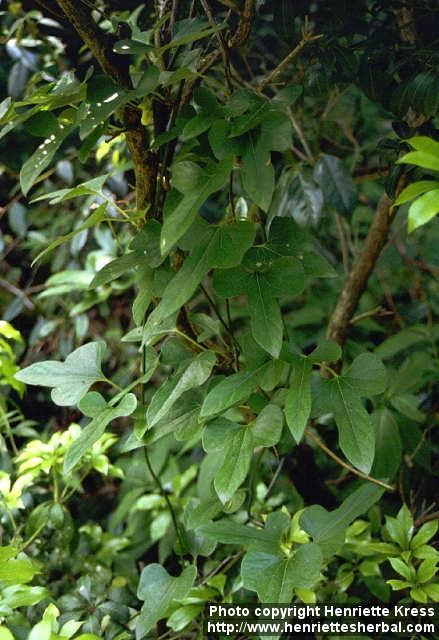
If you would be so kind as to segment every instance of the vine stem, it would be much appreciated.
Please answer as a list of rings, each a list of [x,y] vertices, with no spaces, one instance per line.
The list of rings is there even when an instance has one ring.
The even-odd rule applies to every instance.
[[[15,537],[18,531],[18,527],[11,509],[10,510],[8,506],[5,498],[2,498],[1,501],[4,505],[5,506],[5,510],[10,521],[12,528],[14,532],[14,537]]]
[[[149,471],[155,482],[158,488],[160,493],[165,500],[169,510],[177,537],[178,538],[182,553],[184,553],[185,547],[184,541],[177,520],[176,515],[171,502],[167,493],[163,486],[159,477],[155,472],[153,468],[147,451],[147,447],[145,445],[144,452],[145,460]]]
[[[274,82],[277,77],[292,60],[298,56],[308,43],[314,41],[324,36],[321,34],[317,35],[313,35],[309,32],[307,21],[305,24],[302,34],[302,39],[296,46],[269,74],[260,84],[258,88],[259,92],[262,92],[266,87]]]
[[[17,447],[15,441],[14,435],[7,414],[0,403],[0,416],[3,420],[5,427],[6,432],[13,452],[15,456],[18,456],[19,452]]]
[[[394,492],[395,488],[391,485],[384,482],[358,470],[343,460],[323,443],[318,436],[316,436],[310,429],[306,429],[305,433],[316,445],[338,464],[355,475],[370,482],[382,487],[388,491]]]
[[[41,524],[28,539],[22,543],[20,550],[20,551],[24,551],[38,536],[46,525],[46,523]]]

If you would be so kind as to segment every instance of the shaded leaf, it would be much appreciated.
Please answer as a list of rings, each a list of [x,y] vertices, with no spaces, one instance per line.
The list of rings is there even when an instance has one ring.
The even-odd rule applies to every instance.
[[[254,369],[240,372],[229,376],[220,382],[210,390],[205,399],[201,408],[200,417],[204,418],[218,414],[224,411],[228,408],[248,398],[258,384],[264,373],[269,363],[265,363]]]
[[[177,163],[178,173],[174,168],[173,177],[173,183],[176,188],[183,193],[183,197],[179,203],[165,219],[162,229],[161,238],[161,251],[164,256],[190,227],[203,203],[213,193],[223,187],[227,180],[232,167],[232,157],[226,157],[218,163],[210,162],[203,168],[189,161]]]
[[[308,358],[301,356],[293,358],[290,384],[285,403],[285,415],[288,426],[296,442],[300,442],[307,424],[311,411],[311,385],[312,363]]]
[[[330,205],[334,210],[346,216],[350,216],[352,213],[357,201],[357,189],[352,177],[342,161],[337,157],[329,155],[323,155],[317,162],[314,168],[314,179],[322,190],[326,203]]]

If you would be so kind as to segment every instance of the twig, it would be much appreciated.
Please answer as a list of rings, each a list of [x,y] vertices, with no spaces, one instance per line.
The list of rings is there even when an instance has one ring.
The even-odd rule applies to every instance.
[[[285,462],[285,457],[280,460],[280,461],[272,478],[265,494],[266,498],[270,492],[271,491],[279,476]]]
[[[268,85],[272,84],[277,77],[292,60],[299,55],[299,54],[305,47],[308,43],[314,41],[323,37],[323,34],[316,35],[312,35],[308,28],[308,26],[306,22],[302,34],[302,39],[296,46],[269,74],[259,85],[259,91],[262,92]]]
[[[218,42],[221,53],[223,59],[224,69],[224,73],[227,87],[230,95],[232,93],[233,89],[231,78],[230,65],[229,56],[226,43],[222,34],[221,31],[216,31],[215,36]],[[210,7],[207,0],[199,0],[207,16],[210,23],[213,28],[217,28],[216,22]]]
[[[174,527],[176,535],[179,541],[182,555],[185,553],[186,546],[183,539],[177,520],[176,515],[169,497],[166,491],[163,486],[159,477],[155,472],[153,468],[147,452],[147,447],[143,447],[146,464],[148,469],[158,488],[160,493],[165,500],[169,510]]]
[[[200,284],[200,288],[207,299],[210,305],[218,318],[218,319],[226,331],[230,335],[235,345],[236,341],[233,332],[230,326],[228,326],[217,306],[215,302],[203,284]]]
[[[169,32],[172,32],[174,25],[177,20],[178,14],[179,0],[173,0],[173,1],[169,23]]]
[[[306,429],[305,433],[316,445],[338,464],[355,475],[370,482],[382,487],[388,491],[394,492],[394,487],[378,479],[372,477],[356,469],[347,463],[331,450],[310,430]]]
[[[19,289],[13,284],[8,282],[2,278],[0,278],[0,286],[6,290],[10,293],[22,300],[23,304],[28,310],[32,310],[35,308],[35,304],[32,301],[27,295],[27,294]]]
[[[218,0],[219,3],[225,6],[232,11],[238,14],[239,15],[240,14],[240,10],[233,0]]]
[[[370,310],[359,314],[358,314],[351,319],[350,323],[351,325],[361,321],[369,317],[377,315],[382,316],[393,315],[393,311],[386,310],[382,306],[378,306]]]
[[[437,512],[430,513],[426,513],[421,516],[415,521],[414,526],[417,528],[421,526],[422,524],[426,522],[435,520],[439,520],[439,511],[435,511]]]
[[[255,8],[256,0],[245,0],[244,8],[240,14],[240,19],[236,31],[229,39],[227,43],[228,49],[233,49],[242,45],[246,40],[250,34],[251,29],[255,14]],[[180,107],[186,106],[190,100],[193,91],[200,81],[201,77],[221,58],[221,50],[219,49],[213,52],[203,60],[202,64],[197,70],[197,76],[187,81],[183,89]]]
[[[204,577],[199,586],[201,586],[204,584],[214,576],[227,567],[227,569],[231,568],[239,559],[243,555],[244,551],[242,550],[235,554],[227,557],[216,567]]]
[[[335,219],[338,231],[340,242],[342,254],[343,265],[345,274],[348,275],[350,267],[349,266],[349,250],[344,229],[343,224],[343,219],[339,213],[335,213]]]
[[[288,114],[294,129],[295,130],[310,163],[314,165],[314,158],[312,153],[299,122],[296,119],[291,109],[292,108],[288,108]]]

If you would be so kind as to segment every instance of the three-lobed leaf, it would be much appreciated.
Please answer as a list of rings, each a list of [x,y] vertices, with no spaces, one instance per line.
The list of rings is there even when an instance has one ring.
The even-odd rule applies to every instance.
[[[136,639],[139,640],[147,635],[154,625],[158,621],[166,616],[171,605],[177,601],[179,601],[186,597],[194,582],[196,575],[196,567],[192,565],[187,567],[182,572],[179,577],[173,577],[159,564],[154,563],[145,567],[141,573],[137,593],[138,598],[144,602],[139,618],[136,625]]]
[[[80,347],[67,356],[65,362],[53,361],[44,361],[35,363],[18,372],[15,376],[19,381],[32,385],[52,387],[51,396],[56,405],[63,406],[76,405],[94,383],[105,379],[101,369],[101,363],[106,344],[99,342],[91,342]]]

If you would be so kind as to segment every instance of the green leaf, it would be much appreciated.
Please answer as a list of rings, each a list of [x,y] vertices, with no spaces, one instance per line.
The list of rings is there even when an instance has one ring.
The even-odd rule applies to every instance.
[[[239,267],[214,272],[213,279],[213,285],[216,292],[219,296],[224,298],[237,296],[246,292],[249,286],[252,276],[241,268]]]
[[[274,358],[278,357],[282,346],[283,328],[280,306],[275,300],[276,296],[288,295],[293,296],[301,292],[304,286],[304,277],[303,268],[299,260],[292,257],[283,257],[273,261],[270,248],[264,246],[260,248],[256,247],[248,252],[246,258],[246,265],[256,269],[268,267],[266,271],[255,271],[252,276],[246,276],[246,289],[248,296],[252,333],[256,342]]]
[[[322,554],[318,544],[308,543],[299,547],[295,553],[288,558],[280,554],[273,554],[260,551],[251,551],[246,554],[241,565],[241,574],[244,587],[257,593],[259,598],[262,602],[279,603],[291,603],[294,588],[312,588],[319,578],[322,562]]]
[[[423,590],[428,596],[432,601],[436,603],[439,602],[439,583],[434,583],[436,584],[431,584],[423,585]]]
[[[204,604],[190,604],[184,606],[177,609],[171,614],[167,620],[167,626],[171,628],[175,632],[181,631],[186,627],[196,618],[201,614],[204,608]]]
[[[427,603],[427,595],[423,588],[418,587],[420,588],[414,588],[410,589],[410,597],[416,602]]]
[[[297,173],[296,171],[288,170],[283,172],[276,187],[268,215],[268,224],[276,217],[291,217],[299,224],[303,226],[316,226],[319,222],[321,218],[323,205],[323,192],[308,173]]]
[[[207,226],[199,244],[185,261],[183,265],[164,290],[161,302],[149,316],[145,330],[148,330],[179,309],[191,298],[206,273],[213,268],[223,268],[231,267],[240,263],[243,255],[253,242],[255,231],[254,224],[247,222],[238,222],[221,226]]]
[[[308,357],[312,363],[328,362],[332,362],[337,361],[342,357],[342,351],[340,345],[333,341],[328,339],[324,339],[319,342],[317,346],[311,353]]]
[[[104,203],[91,213],[91,214],[83,223],[78,226],[71,232],[58,238],[51,243],[50,243],[48,247],[38,254],[31,264],[31,266],[34,266],[36,262],[40,260],[43,256],[52,251],[57,247],[75,237],[76,235],[85,230],[98,225],[105,218],[106,214],[107,204]]]
[[[268,550],[278,548],[282,539],[283,535],[290,525],[290,519],[284,512],[276,512],[269,515],[264,529],[244,525],[230,519],[225,519],[209,523],[198,528],[200,533],[210,539],[223,544],[227,544],[243,546],[247,548]]]
[[[22,607],[34,606],[46,598],[50,597],[49,591],[43,587],[30,587],[32,586],[14,584],[13,586],[7,587],[2,589],[2,602],[11,609]]]
[[[52,635],[52,629],[51,622],[47,620],[43,620],[35,625],[30,632],[26,640],[50,640]]]
[[[326,202],[337,212],[345,216],[350,216],[352,213],[357,201],[357,189],[352,177],[342,161],[337,157],[329,155],[323,155],[318,161],[314,168],[314,179],[320,187],[322,191]]]
[[[240,372],[229,376],[220,382],[209,391],[203,403],[200,414],[200,418],[205,418],[219,414],[235,404],[247,399],[251,394],[261,379],[267,367],[271,363],[265,363],[254,369]]]
[[[254,422],[250,425],[255,447],[261,446],[266,447],[271,447],[276,445],[279,441],[281,437],[283,425],[283,413],[280,407],[274,404],[267,404],[262,410]]]
[[[154,49],[154,46],[132,39],[126,39],[122,40],[118,40],[113,46],[113,52],[123,55],[145,54]]]
[[[408,216],[408,229],[409,233],[429,222],[434,217],[439,213],[439,189],[433,189],[435,190],[429,191],[415,200],[410,206]]]
[[[26,195],[42,172],[50,165],[55,154],[65,139],[71,132],[75,125],[68,119],[61,119],[60,115],[60,123],[56,131],[54,132],[40,144],[36,150],[26,161],[22,166],[20,172],[20,183],[23,194]]]
[[[251,430],[246,427],[242,427],[233,433],[224,451],[225,455],[223,463],[217,473],[214,480],[214,486],[220,501],[224,504],[228,502],[245,479],[248,472],[253,454],[254,445]]]
[[[439,182],[431,180],[426,180],[413,183],[404,188],[399,195],[395,201],[393,206],[399,206],[428,191],[439,188]]]
[[[422,151],[413,151],[406,154],[397,160],[397,163],[413,164],[420,167],[435,171],[439,171],[439,157],[430,153],[426,153]]]
[[[170,41],[165,45],[157,49],[157,53],[162,53],[169,49],[170,49],[182,46],[210,36],[226,28],[226,25],[221,25],[221,24],[210,27],[207,22],[203,24],[201,18],[187,18],[189,19],[180,20],[178,24],[178,31]]]
[[[438,573],[437,561],[426,559],[421,564],[418,568],[417,573],[418,582],[423,583],[427,582],[436,575],[437,571]]]
[[[356,358],[347,372],[343,377],[343,380],[350,385],[353,390],[361,397],[370,397],[384,392],[387,386],[387,374],[384,366],[377,356],[372,353],[362,353]]]
[[[229,108],[235,109],[237,105],[240,111],[243,108],[245,112],[233,120],[231,135],[232,138],[240,136],[257,127],[270,110],[270,105],[268,101],[261,100],[259,97],[248,97],[246,93],[241,93],[240,95],[229,101]],[[254,106],[251,110],[247,110],[250,106]]]
[[[291,218],[285,218],[276,217],[272,221],[269,227],[269,240],[265,247],[277,257],[286,256],[300,256],[307,243],[308,236],[306,231]]]
[[[312,536],[314,542],[319,545],[325,558],[329,558],[339,550],[345,541],[345,532],[350,523],[368,510],[374,504],[378,501],[384,492],[379,486],[369,483],[365,483],[347,497],[338,508],[330,512],[319,505],[314,505],[305,509],[300,519],[300,525],[306,532]]]
[[[35,563],[30,558],[23,556],[18,558],[12,558],[6,561],[1,561],[0,566],[0,582],[2,582],[6,585],[11,584],[11,585],[24,584],[30,582],[36,574],[40,573],[40,571]]]
[[[33,203],[48,199],[49,199],[49,204],[57,204],[64,201],[78,197],[94,195],[98,196],[102,195],[102,189],[104,184],[108,178],[110,174],[104,174],[90,180],[86,181],[75,187],[63,189],[43,194],[32,200]]]
[[[217,451],[225,449],[230,442],[231,436],[238,430],[242,429],[242,425],[223,417],[219,417],[207,424],[203,432],[202,441],[203,447],[206,452]]]
[[[418,408],[419,402],[420,402],[418,396],[408,393],[404,393],[390,398],[391,405],[401,414],[416,422],[423,423],[426,417]]]
[[[229,156],[217,163],[211,161],[203,168],[189,161],[178,162],[173,171],[173,183],[176,188],[183,193],[183,197],[177,206],[166,218],[163,225],[161,236],[161,249],[162,255],[166,255],[172,247],[183,235],[188,230],[195,218],[201,206],[210,195],[222,188],[227,181],[232,167],[233,158]]]
[[[110,117],[116,110],[120,108],[136,95],[134,91],[127,91],[116,84],[108,77],[102,74],[97,74],[92,77],[87,85],[87,96],[82,106],[83,116],[80,127],[79,134],[81,140],[84,140],[99,125]]]
[[[308,358],[301,356],[293,357],[290,387],[288,391],[285,403],[285,415],[288,426],[296,442],[299,443],[302,437],[311,413],[311,386],[312,364]]]
[[[274,297],[265,274],[256,272],[253,277],[249,282],[247,290],[251,322],[251,328],[253,336],[257,343],[274,358],[278,357],[282,346],[283,332],[282,318],[279,304]]]
[[[150,268],[157,268],[164,260],[160,252],[160,243],[161,225],[157,220],[149,219],[138,234],[133,239],[129,248],[138,253],[140,260],[145,260]]]
[[[314,278],[333,278],[338,277],[338,273],[329,262],[328,260],[318,253],[309,251],[303,254],[303,261],[302,259],[305,274]]]
[[[35,363],[18,372],[15,376],[19,381],[32,385],[52,387],[52,399],[58,406],[67,406],[77,404],[94,382],[106,380],[101,370],[101,363],[106,344],[99,342],[92,342],[80,347],[67,356],[65,362],[51,361],[44,361]]]
[[[148,264],[142,264],[138,266],[137,279],[137,283],[138,291],[132,306],[132,312],[134,323],[138,326],[143,324],[145,315],[152,300],[154,289],[154,271]]]
[[[432,538],[436,535],[439,525],[438,520],[432,520],[434,521],[427,522],[422,525],[416,534],[412,539],[410,545],[411,549],[416,549],[425,544]]]
[[[403,505],[399,511],[396,517],[393,517],[386,515],[386,528],[391,538],[404,550],[409,550],[410,542],[413,530],[413,517],[407,505]]]
[[[260,145],[271,151],[275,151],[284,152],[291,148],[292,142],[292,126],[288,117],[281,110],[271,110],[262,120],[260,130]]]
[[[19,331],[13,327],[10,323],[4,320],[0,320],[0,335],[1,335],[8,339],[13,340],[17,342],[23,342],[23,339]]]
[[[138,640],[144,637],[154,626],[158,621],[166,616],[172,604],[185,598],[189,592],[194,582],[196,575],[196,567],[192,565],[187,567],[182,572],[179,577],[172,577],[160,564],[150,564],[143,569],[140,578],[137,593],[137,597],[144,602],[136,627],[136,637]]]
[[[96,412],[92,419],[83,429],[80,435],[70,446],[67,451],[64,461],[63,472],[68,475],[83,457],[99,439],[103,435],[108,424],[116,418],[129,416],[135,411],[137,404],[137,400],[133,393],[129,393],[121,400],[117,406],[108,406],[100,394],[94,393],[86,396],[82,399],[79,405],[80,409],[84,408],[88,414],[90,411],[90,404],[87,397],[92,395],[95,402],[96,396],[100,396],[101,402],[96,405]]]
[[[408,327],[391,336],[385,340],[375,348],[375,354],[382,359],[387,359],[399,353],[420,342],[429,342],[429,335],[423,326],[419,326],[417,327]]]
[[[242,158],[242,166],[241,171],[243,187],[250,199],[264,211],[268,211],[273,195],[275,183],[274,169],[271,163],[270,153],[263,142],[261,138],[251,132],[248,136],[246,152]]]
[[[439,142],[438,142],[427,136],[415,136],[406,140],[412,147],[418,151],[439,157]]]
[[[132,272],[134,272],[142,257],[136,252],[131,252],[113,260],[107,263],[104,267],[100,269],[89,284],[91,290],[109,283],[123,275]]]
[[[0,628],[0,640],[14,640],[14,638],[11,632],[6,628],[2,626]]]
[[[47,137],[57,132],[59,126],[58,121],[52,113],[47,111],[40,111],[28,120],[25,125],[25,129],[32,135],[46,138]]]
[[[375,429],[375,460],[371,472],[374,477],[392,479],[395,475],[400,465],[402,457],[402,445],[400,436],[398,426],[391,412],[385,408],[381,408],[373,413],[371,416]]]
[[[373,463],[375,447],[375,432],[369,415],[364,407],[360,398],[344,380],[342,377],[329,382],[332,386],[331,391],[331,403],[339,433],[339,441],[340,447],[350,462],[357,468],[365,473],[369,473]]]
[[[404,561],[400,558],[396,558],[390,557],[388,560],[394,570],[403,577],[411,583],[412,577],[412,573],[410,569]]]
[[[156,423],[166,415],[173,405],[181,395],[190,389],[198,387],[205,383],[209,377],[216,361],[215,354],[210,351],[205,351],[194,358],[182,372],[176,378],[172,378],[156,391],[148,407],[146,415],[148,428],[152,428]]]

